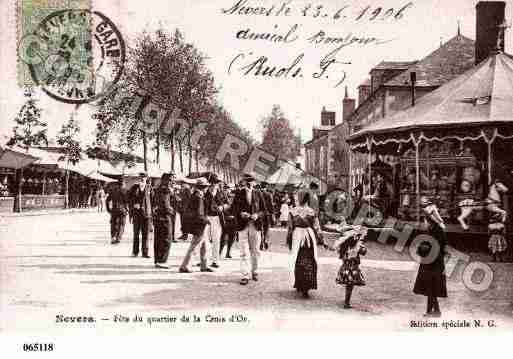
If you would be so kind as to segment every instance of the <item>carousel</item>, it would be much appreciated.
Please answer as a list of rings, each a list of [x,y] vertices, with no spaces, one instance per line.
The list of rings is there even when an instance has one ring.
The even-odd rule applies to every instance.
[[[451,232],[485,232],[491,214],[496,213],[506,222],[508,209],[507,188],[513,186],[512,178],[513,160],[511,153],[513,141],[513,61],[510,56],[496,50],[491,56],[468,71],[430,93],[425,95],[415,104],[415,73],[411,73],[412,93],[412,107],[375,122],[352,134],[348,140],[352,151],[362,152],[368,155],[367,177],[374,181],[372,158],[392,154],[397,160],[389,185],[392,190],[389,196],[398,200],[392,215],[404,221],[420,222],[420,199],[425,195],[436,203],[445,221],[451,224]]]

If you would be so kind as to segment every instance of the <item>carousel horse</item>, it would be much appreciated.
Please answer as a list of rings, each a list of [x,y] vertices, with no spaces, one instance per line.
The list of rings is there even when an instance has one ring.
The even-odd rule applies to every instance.
[[[480,202],[473,199],[465,199],[459,203],[461,210],[460,216],[457,218],[459,222],[464,230],[470,229],[465,220],[475,209],[483,209],[483,208],[492,213],[495,213],[501,216],[502,222],[505,222],[507,212],[503,209],[499,208],[502,203],[502,194],[506,193],[509,189],[500,181],[496,180],[495,182],[490,185],[489,190],[488,196],[485,200]]]

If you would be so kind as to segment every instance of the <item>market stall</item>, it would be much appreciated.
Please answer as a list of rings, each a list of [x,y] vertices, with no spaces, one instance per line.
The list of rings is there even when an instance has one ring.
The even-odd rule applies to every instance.
[[[0,185],[0,212],[11,212],[14,210],[16,194],[18,193],[18,189],[16,185],[16,171],[21,174],[20,170],[25,167],[38,160],[38,157],[31,155],[24,149],[17,147],[0,147],[0,172],[1,176]]]
[[[507,211],[508,201],[503,187],[512,187],[511,174],[513,162],[507,155],[513,141],[513,59],[498,51],[470,70],[423,97],[409,109],[377,121],[352,134],[349,139],[351,150],[367,153],[369,160],[368,177],[372,178],[371,162],[373,154],[396,156],[399,160],[399,176],[395,179],[400,199],[396,214],[398,218],[420,220],[420,197],[427,196],[436,202],[443,217],[463,230],[469,230],[469,224],[479,225],[482,231],[490,212]],[[497,206],[489,206],[492,200]]]

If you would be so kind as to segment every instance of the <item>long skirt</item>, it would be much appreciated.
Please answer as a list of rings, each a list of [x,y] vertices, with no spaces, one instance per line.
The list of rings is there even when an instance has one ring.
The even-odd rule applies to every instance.
[[[432,237],[438,241],[441,249],[436,258],[432,263],[420,264],[413,291],[416,294],[433,297],[439,297],[443,298],[447,297],[447,288],[445,270],[444,257],[443,248],[446,242],[445,237],[445,233],[436,226],[431,232]]]
[[[312,246],[301,246],[298,253],[295,265],[294,273],[295,275],[295,282],[294,287],[300,291],[306,291],[312,289],[317,289],[317,264],[314,255],[314,250]]]

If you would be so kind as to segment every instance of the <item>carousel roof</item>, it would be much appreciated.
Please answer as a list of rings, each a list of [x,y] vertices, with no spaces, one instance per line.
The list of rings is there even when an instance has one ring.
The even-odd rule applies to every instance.
[[[414,129],[451,127],[458,128],[475,124],[481,125],[506,123],[513,124],[513,60],[506,54],[500,52],[491,56],[478,65],[433,91],[420,98],[415,106],[380,120],[365,127],[351,135],[349,139],[353,141],[367,134],[377,134],[394,133]]]

